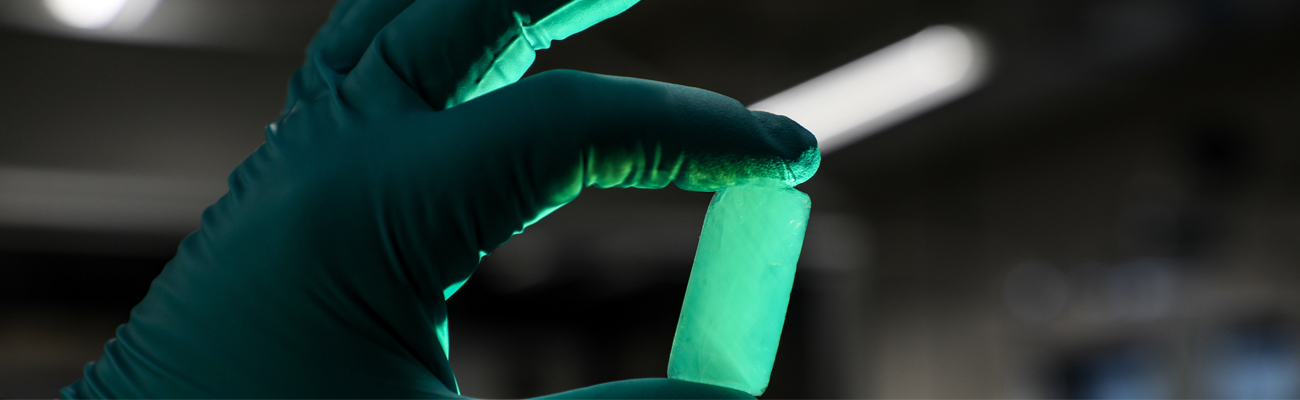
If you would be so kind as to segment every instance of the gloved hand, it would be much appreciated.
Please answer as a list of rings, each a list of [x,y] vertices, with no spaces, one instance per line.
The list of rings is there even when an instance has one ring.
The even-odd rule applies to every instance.
[[[516,83],[537,50],[630,7],[636,0],[342,0],[309,47],[306,64],[292,78],[284,113],[267,128],[266,141],[229,176],[229,192],[204,212],[200,229],[186,239],[98,362],[86,366],[85,378],[62,390],[63,397],[189,398],[284,397],[352,398],[459,397],[456,382],[448,362],[446,301],[470,276],[483,257],[525,227],[575,198],[584,186],[660,188],[672,183],[685,190],[711,191],[759,176],[800,183],[812,176],[820,160],[812,135],[785,117],[747,110],[735,100],[703,90],[649,81],[565,71],[542,73]],[[666,379],[644,379],[599,385],[557,395],[561,397],[749,397],[739,391]]]

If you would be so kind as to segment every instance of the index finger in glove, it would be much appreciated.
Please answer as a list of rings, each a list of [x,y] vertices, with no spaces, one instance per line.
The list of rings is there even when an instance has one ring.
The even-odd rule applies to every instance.
[[[604,76],[572,71],[548,71],[433,116],[434,131],[412,132],[400,141],[408,174],[438,174],[444,182],[449,174],[456,174],[467,204],[475,204],[469,215],[486,234],[474,246],[489,252],[514,233],[576,197],[586,186],[660,188],[672,183],[685,190],[712,191],[757,178],[777,179],[792,186],[810,179],[821,161],[815,138],[808,131],[786,117],[748,110],[734,100],[706,90],[639,79]]]
[[[791,186],[805,182],[816,172],[820,159],[816,139],[809,131],[787,117],[749,109],[734,99],[704,89],[640,79],[561,70],[542,73],[499,95],[482,99],[456,117],[473,119],[479,143],[490,153],[504,154],[519,160],[532,160],[572,168],[583,176],[576,182],[565,182],[582,186],[660,188],[671,182],[688,191],[712,191],[757,178],[777,179]],[[502,115],[497,118],[485,118],[477,114],[490,112]],[[550,180],[549,176],[535,176],[539,180]]]

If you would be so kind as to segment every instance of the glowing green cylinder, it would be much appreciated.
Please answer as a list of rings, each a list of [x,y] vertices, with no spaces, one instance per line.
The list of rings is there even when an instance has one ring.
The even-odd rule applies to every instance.
[[[774,181],[760,181],[725,189],[716,193],[708,208],[671,350],[668,371],[669,378],[733,388],[758,396],[767,388],[777,349],[811,206],[810,200],[806,194]]]

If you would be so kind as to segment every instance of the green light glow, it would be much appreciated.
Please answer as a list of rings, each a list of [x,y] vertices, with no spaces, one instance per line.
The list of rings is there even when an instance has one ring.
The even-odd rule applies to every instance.
[[[774,180],[763,180],[721,190],[715,195],[708,208],[671,352],[668,370],[669,378],[733,388],[758,396],[766,390],[774,362],[808,218],[811,204],[807,195]]]

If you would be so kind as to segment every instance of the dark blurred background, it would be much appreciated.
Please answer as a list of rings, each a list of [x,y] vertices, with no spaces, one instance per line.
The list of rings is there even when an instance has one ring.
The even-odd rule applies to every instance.
[[[979,41],[983,73],[968,91],[860,135],[827,152],[818,175],[802,187],[815,204],[768,398],[1163,398],[1300,398],[1300,2],[1285,0],[978,1],[652,0],[540,53],[532,72],[561,68],[654,79],[711,89],[751,104],[939,24],[954,26]],[[288,79],[333,2],[274,0],[127,0],[117,15],[65,14],[77,1],[4,0],[0,10],[0,397],[53,397],[96,357],[207,206],[224,192],[225,174],[262,142],[263,128],[279,111]],[[476,277],[450,300],[451,360],[465,395],[492,398],[535,396],[616,379],[664,376],[673,331],[709,194],[670,190],[592,190],[486,258]]]

